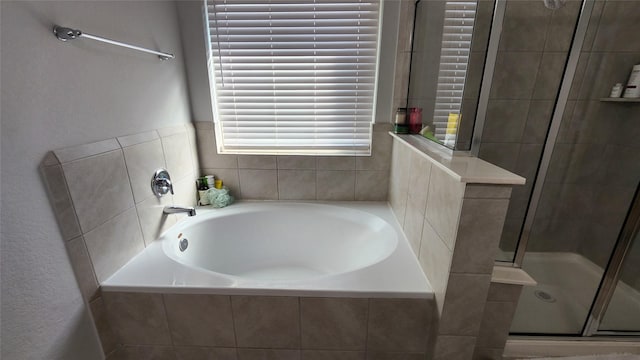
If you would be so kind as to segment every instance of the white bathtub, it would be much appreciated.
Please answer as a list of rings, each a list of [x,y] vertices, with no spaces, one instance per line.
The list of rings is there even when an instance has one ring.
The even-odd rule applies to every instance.
[[[223,209],[198,208],[198,215],[179,222],[102,284],[103,291],[122,291],[180,293],[200,293],[250,295],[381,297],[432,298],[433,292],[387,203],[355,202],[324,203],[256,202],[241,202]],[[179,250],[179,242],[185,239],[189,243],[184,251]]]

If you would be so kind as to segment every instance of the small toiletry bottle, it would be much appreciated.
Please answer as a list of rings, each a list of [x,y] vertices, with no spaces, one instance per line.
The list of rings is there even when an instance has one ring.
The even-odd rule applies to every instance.
[[[633,67],[630,77],[625,89],[623,97],[626,98],[640,98],[640,64]]]
[[[413,107],[415,108],[410,108],[409,119],[409,133],[414,134],[419,134],[421,129],[422,129],[422,108],[417,108]]]
[[[215,177],[214,175],[206,175],[204,176],[206,179],[207,184],[207,188],[212,188],[214,187],[214,183]]]
[[[197,184],[198,188],[199,204],[203,206],[205,205],[209,205],[208,197],[206,195],[208,188],[206,184],[207,179],[204,177],[200,177],[202,178],[198,178]]]
[[[214,185],[216,189],[222,189],[223,185],[223,183],[221,179],[216,179]]]
[[[398,108],[396,112],[394,124],[394,132],[397,134],[407,134],[409,130],[407,123],[407,109],[405,108]]]
[[[623,88],[622,83],[616,83],[613,87],[610,94],[610,98],[618,98],[621,96]]]

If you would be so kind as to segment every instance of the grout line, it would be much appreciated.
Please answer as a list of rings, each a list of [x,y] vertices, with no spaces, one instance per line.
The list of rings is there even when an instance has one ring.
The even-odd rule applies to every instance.
[[[234,344],[236,351],[236,356],[239,356],[237,352],[238,348],[240,347],[237,340],[237,333],[235,323],[235,316],[233,308],[233,299],[232,301],[233,296],[229,295],[225,296],[228,298],[229,302],[231,315],[232,321],[232,326],[234,337]]]
[[[175,345],[171,328],[169,321],[168,311],[166,307],[165,296],[166,294],[161,293],[158,295],[160,295],[163,307],[166,322],[167,328],[168,333],[172,348],[176,346]]]
[[[365,359],[368,358],[369,348],[369,332],[370,314],[371,298],[367,298],[366,319],[365,338],[364,351]]]

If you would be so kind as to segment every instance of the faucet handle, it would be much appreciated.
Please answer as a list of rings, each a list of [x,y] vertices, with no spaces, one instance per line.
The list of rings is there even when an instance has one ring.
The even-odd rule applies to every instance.
[[[165,169],[157,169],[154,174],[151,181],[151,187],[153,192],[156,196],[161,197],[165,195],[170,191],[173,196],[174,192],[173,187],[168,171]]]

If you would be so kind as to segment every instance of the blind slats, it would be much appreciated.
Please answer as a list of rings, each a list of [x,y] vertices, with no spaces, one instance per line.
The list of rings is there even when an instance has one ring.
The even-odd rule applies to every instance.
[[[370,148],[377,66],[379,22],[379,0],[273,0],[268,2],[260,0],[208,0],[206,10],[209,45],[209,68],[215,102],[216,127],[221,133],[220,151],[243,153],[254,151],[258,153],[339,154],[370,154]],[[469,54],[451,53],[451,57]],[[451,37],[450,41],[457,41],[460,37]]]
[[[455,142],[457,129],[453,130],[448,128],[451,114],[459,115],[462,103],[464,84],[466,77],[476,11],[476,1],[449,0],[445,4],[445,13],[440,64],[433,122],[435,128],[434,136],[448,146],[453,146]]]

